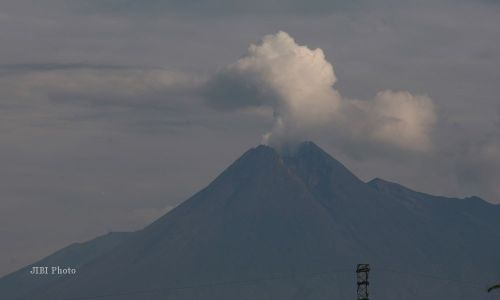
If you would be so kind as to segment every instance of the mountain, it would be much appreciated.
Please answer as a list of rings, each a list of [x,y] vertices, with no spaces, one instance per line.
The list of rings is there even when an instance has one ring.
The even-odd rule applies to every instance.
[[[0,279],[0,291],[1,299],[13,299],[22,294],[42,288],[54,283],[59,280],[63,279],[64,275],[48,276],[41,276],[34,278],[30,274],[31,266],[70,266],[79,269],[100,256],[108,252],[128,238],[132,233],[120,232],[115,233],[109,233],[84,243],[76,243],[64,248],[45,258],[33,264]]]
[[[3,299],[179,299],[183,300],[200,299],[339,299],[355,297],[355,268],[357,263],[368,263],[372,266],[370,289],[376,299],[441,299],[445,298],[480,299],[485,293],[484,288],[500,279],[500,208],[476,197],[457,199],[434,196],[414,191],[397,184],[378,179],[365,183],[312,142],[306,142],[289,152],[279,153],[273,148],[261,145],[246,152],[205,188],[142,230],[133,233],[110,234],[82,244],[70,246],[33,265],[37,266],[52,265],[77,267],[76,275],[54,277],[28,275],[29,266],[0,279],[0,294]]]

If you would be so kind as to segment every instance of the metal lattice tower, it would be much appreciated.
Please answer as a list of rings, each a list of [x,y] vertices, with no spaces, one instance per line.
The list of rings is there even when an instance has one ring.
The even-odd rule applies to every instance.
[[[370,269],[370,268],[369,264],[358,264],[357,267],[356,271],[357,283],[357,299],[360,300],[369,300],[368,286],[369,284],[368,277]]]

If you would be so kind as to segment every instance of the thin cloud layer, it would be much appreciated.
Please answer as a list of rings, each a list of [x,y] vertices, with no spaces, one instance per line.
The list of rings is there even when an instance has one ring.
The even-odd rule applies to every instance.
[[[26,65],[2,67],[3,73],[0,77],[0,91],[5,98],[10,99],[13,105],[21,105],[38,100],[90,103],[97,105],[136,106],[164,106],[170,103],[164,100],[177,96],[185,96],[194,94],[201,81],[192,76],[181,73],[159,69],[149,69],[118,67],[97,67],[81,65],[72,66],[56,65],[52,67],[35,65],[31,67]]]
[[[306,46],[298,45],[292,37],[285,32],[281,31],[276,34],[265,36],[259,44],[252,44],[249,48],[247,54],[236,62],[227,66],[208,82],[205,92],[208,104],[217,109],[224,110],[233,110],[254,107],[272,107],[274,122],[273,129],[264,135],[263,142],[275,145],[280,145],[297,142],[309,138],[315,131],[330,128],[340,136],[357,143],[361,142],[378,143],[410,151],[425,151],[431,149],[431,131],[436,119],[433,101],[426,95],[413,95],[408,92],[395,92],[388,90],[379,92],[373,100],[365,101],[344,99],[333,86],[337,80],[333,67],[326,59],[322,49],[311,49]]]

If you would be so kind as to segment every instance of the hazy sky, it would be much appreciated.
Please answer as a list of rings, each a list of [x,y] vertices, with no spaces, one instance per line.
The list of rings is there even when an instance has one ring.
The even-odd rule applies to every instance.
[[[380,177],[429,193],[452,196],[478,195],[493,203],[500,202],[500,1],[488,1],[380,1],[276,0],[272,1],[90,0],[2,0],[0,6],[0,216],[0,275],[10,272],[73,242],[86,240],[109,231],[134,230],[142,227],[203,187],[244,151],[261,142],[263,135],[276,129],[272,109],[285,110],[297,97],[294,88],[298,85],[319,87],[305,94],[314,99],[334,95],[339,103],[354,103],[358,114],[352,112],[350,104],[339,115],[342,121],[313,126],[304,137],[315,141],[365,180]],[[247,50],[250,44],[263,46],[261,39],[270,34],[270,50],[302,49],[307,55],[319,47],[325,56],[317,58],[318,67],[331,66],[334,73],[316,78],[311,68],[311,76],[282,78],[277,71],[310,65],[294,58],[270,65],[268,52]],[[408,121],[404,130],[406,141],[392,140],[380,122],[382,117],[401,118]],[[228,89],[227,81],[242,87],[264,87],[281,98],[259,98],[259,104],[252,101],[256,89]],[[351,139],[351,128],[366,128],[373,124],[384,132],[359,130]],[[287,32],[294,42],[275,38],[280,30]],[[416,104],[393,110],[392,102]],[[214,95],[227,97],[214,106]],[[233,106],[232,98],[247,102]],[[296,121],[286,109],[285,119]],[[433,104],[422,109],[422,102]],[[277,107],[269,103],[285,103]],[[409,113],[420,108],[419,114]]]

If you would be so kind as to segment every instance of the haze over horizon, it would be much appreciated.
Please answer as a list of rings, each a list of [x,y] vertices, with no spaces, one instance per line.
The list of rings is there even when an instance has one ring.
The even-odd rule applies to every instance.
[[[462,197],[477,195],[492,203],[500,203],[500,74],[500,4],[494,1],[423,1],[417,6],[409,1],[276,1],[271,5],[264,1],[219,1],[219,7],[202,0],[190,5],[176,1],[50,0],[40,3],[28,0],[5,0],[0,5],[0,115],[1,125],[0,152],[2,167],[0,191],[0,277],[73,242],[86,240],[110,231],[127,231],[141,228],[202,188],[244,151],[264,140],[273,146],[290,139],[315,141],[365,181],[379,177],[431,194]]]

